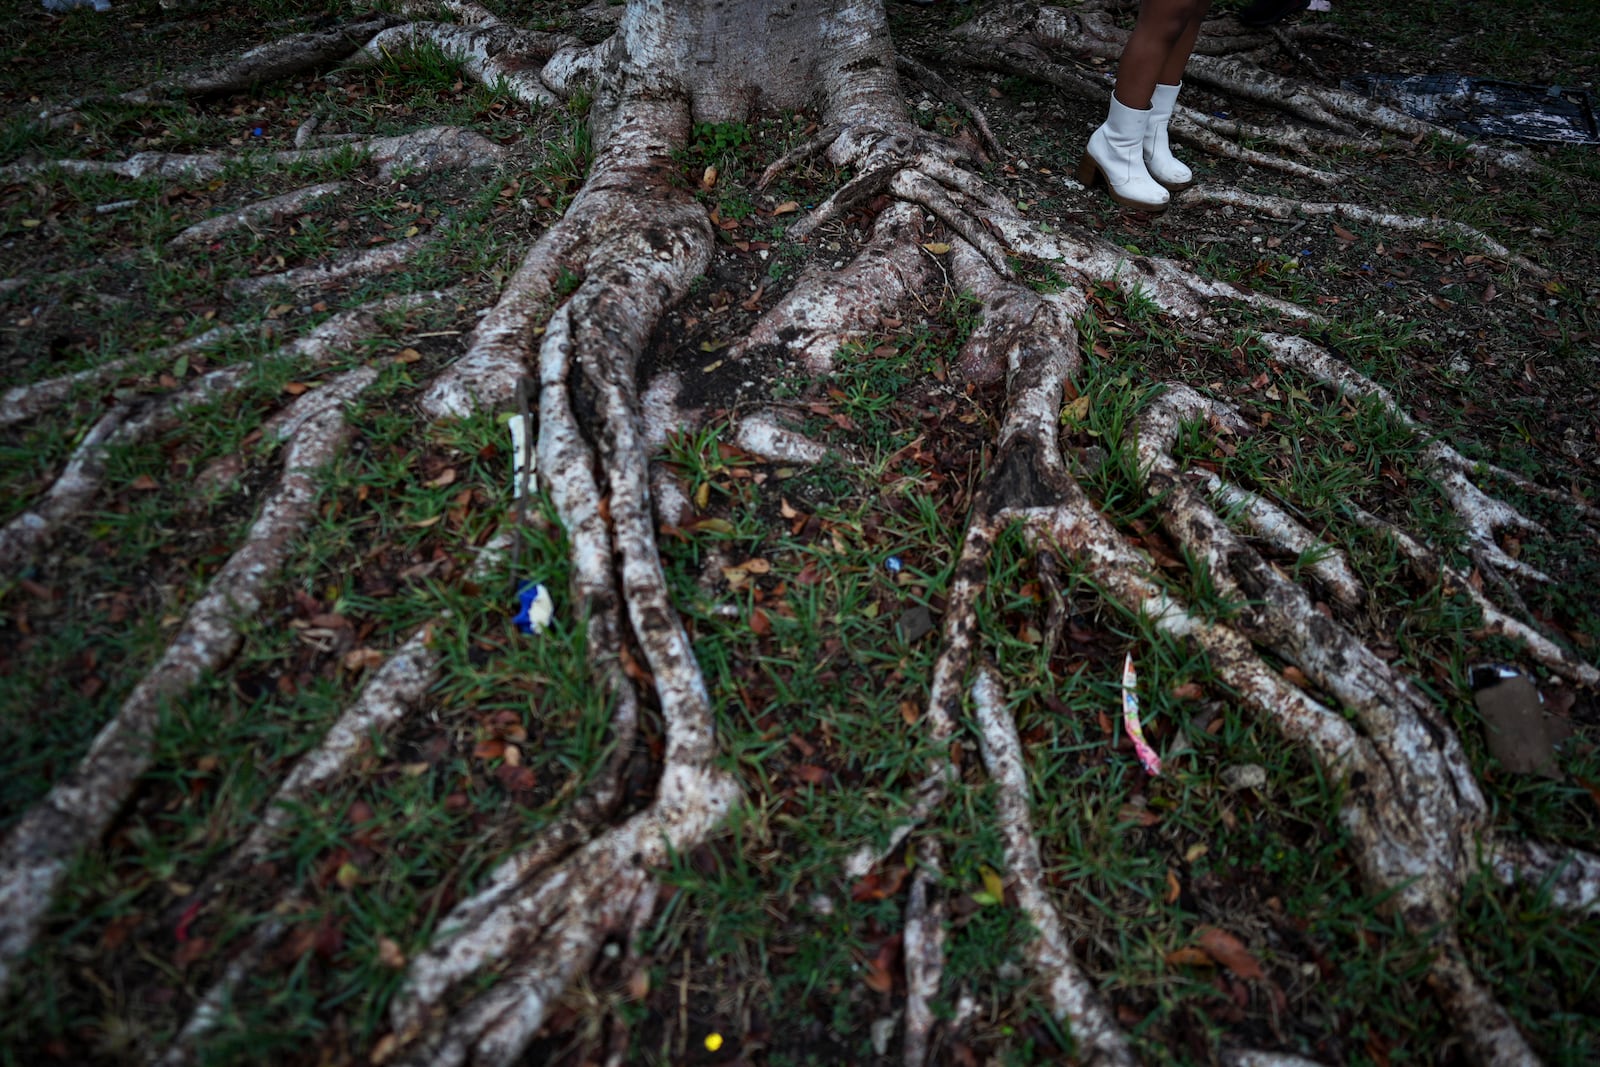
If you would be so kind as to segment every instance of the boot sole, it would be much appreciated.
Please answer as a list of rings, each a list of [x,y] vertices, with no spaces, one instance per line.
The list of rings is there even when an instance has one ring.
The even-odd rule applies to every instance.
[[[1107,193],[1113,201],[1124,207],[1154,214],[1163,213],[1169,205],[1165,203],[1156,204],[1138,201],[1119,195],[1114,189],[1101,168],[1091,155],[1085,152],[1077,172],[1077,180],[1087,189],[1092,189],[1096,183],[1104,185]]]

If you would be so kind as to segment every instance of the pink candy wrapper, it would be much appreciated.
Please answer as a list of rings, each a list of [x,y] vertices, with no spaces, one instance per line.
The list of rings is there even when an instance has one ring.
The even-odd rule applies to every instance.
[[[1160,758],[1145,740],[1139,718],[1139,707],[1136,693],[1137,677],[1131,652],[1126,656],[1122,682],[1124,727],[1134,746],[1137,756],[1149,774],[1155,776],[1160,773],[1161,765]]]

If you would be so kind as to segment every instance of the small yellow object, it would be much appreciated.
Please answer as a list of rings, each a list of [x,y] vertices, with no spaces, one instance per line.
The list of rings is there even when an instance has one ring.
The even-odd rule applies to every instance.
[[[716,1032],[712,1032],[707,1035],[704,1040],[704,1045],[708,1051],[715,1052],[719,1050],[723,1044],[723,1038],[721,1034]]]

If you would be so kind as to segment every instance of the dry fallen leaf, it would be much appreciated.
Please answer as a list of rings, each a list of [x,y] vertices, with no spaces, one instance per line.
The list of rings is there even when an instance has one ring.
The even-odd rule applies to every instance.
[[[798,201],[790,200],[779,204],[774,208],[772,213],[774,216],[797,212],[799,209]]]
[[[1198,943],[1211,958],[1241,978],[1250,979],[1264,979],[1266,975],[1259,963],[1237,936],[1225,930],[1215,927],[1203,927],[1199,934]]]
[[[1167,963],[1174,966],[1211,966],[1214,962],[1210,956],[1202,949],[1191,946],[1185,946],[1167,953],[1164,958]]]
[[[950,244],[943,242],[929,242],[922,245],[925,250],[934,255],[942,255],[948,253],[951,248]]]
[[[342,662],[346,670],[352,671],[375,668],[381,665],[385,658],[383,653],[377,649],[362,647],[346,653]]]

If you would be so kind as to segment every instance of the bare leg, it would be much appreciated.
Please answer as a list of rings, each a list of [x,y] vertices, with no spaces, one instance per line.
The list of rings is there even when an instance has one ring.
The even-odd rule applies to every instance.
[[[1159,80],[1161,84],[1175,85],[1181,82],[1185,68],[1192,53],[1204,19],[1211,6],[1211,0],[1200,0],[1187,25],[1175,44],[1160,72]]]
[[[1135,27],[1122,54],[1118,67],[1115,96],[1124,106],[1141,110],[1149,108],[1154,87],[1158,83],[1175,84],[1180,81],[1210,0],[1143,0]]]

